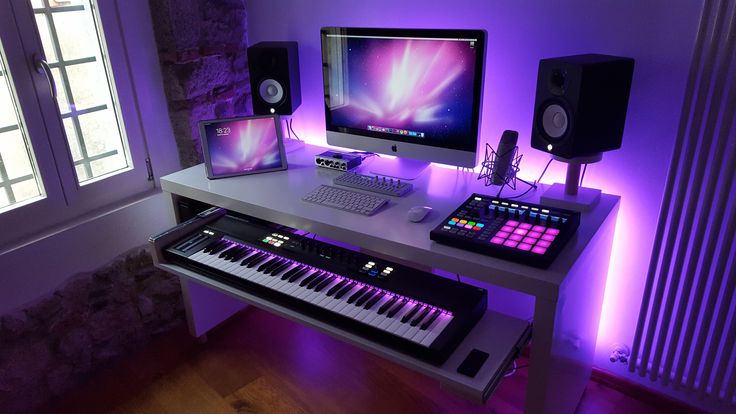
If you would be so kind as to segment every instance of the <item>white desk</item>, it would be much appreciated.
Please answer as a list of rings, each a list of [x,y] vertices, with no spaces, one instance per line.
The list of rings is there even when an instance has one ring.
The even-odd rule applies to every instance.
[[[573,412],[589,379],[616,218],[620,197],[604,194],[596,207],[582,215],[579,229],[549,269],[539,269],[435,243],[429,239],[429,232],[473,192],[494,194],[499,187],[486,187],[471,173],[459,172],[455,169],[431,168],[414,182],[414,191],[405,197],[391,199],[390,205],[374,216],[368,217],[303,202],[301,197],[320,184],[329,184],[339,172],[315,168],[314,156],[325,149],[308,145],[288,155],[289,167],[287,171],[208,181],[202,164],[161,178],[162,189],[171,195],[172,201],[184,197],[306,231],[337,241],[350,244],[382,256],[425,269],[436,268],[530,295],[534,298],[534,319],[526,413],[556,413]],[[262,306],[256,298],[241,295],[161,262],[160,266],[181,275],[192,334],[199,336],[241,307],[240,302],[223,300],[220,291]],[[467,389],[458,388],[454,378],[445,378],[452,369],[448,364],[443,374],[430,366],[401,362],[401,356],[367,346],[371,350],[441,379],[447,379],[449,387],[467,394]],[[491,323],[509,323],[504,315],[493,313],[469,334],[479,340],[494,337]],[[407,209],[417,205],[428,205],[435,209],[422,223],[409,223],[406,218]],[[523,200],[536,204],[542,190],[529,193]],[[303,322],[327,331],[318,321],[307,320]],[[267,309],[288,317],[295,316],[266,305]],[[339,335],[343,339],[363,346],[358,339]],[[459,363],[464,357],[454,355],[448,363]]]

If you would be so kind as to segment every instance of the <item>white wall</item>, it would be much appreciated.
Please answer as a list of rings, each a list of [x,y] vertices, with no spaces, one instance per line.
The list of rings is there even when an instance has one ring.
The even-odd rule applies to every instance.
[[[251,44],[266,40],[298,40],[303,103],[294,116],[294,126],[300,136],[313,143],[325,143],[319,34],[320,26],[467,28],[486,28],[489,38],[481,138],[495,146],[503,130],[511,128],[520,132],[520,149],[524,156],[522,170],[528,178],[537,178],[548,156],[531,149],[529,144],[538,61],[542,58],[582,53],[600,53],[627,56],[637,59],[622,150],[606,154],[602,163],[588,167],[585,185],[623,196],[598,341],[597,365],[623,373],[623,365],[613,366],[607,361],[609,345],[614,342],[630,343],[633,337],[667,170],[675,139],[684,89],[702,3],[698,1],[583,0],[469,1],[410,0],[406,1],[374,0],[342,1],[248,0],[249,39]],[[545,182],[564,181],[564,166],[554,165],[546,177]]]

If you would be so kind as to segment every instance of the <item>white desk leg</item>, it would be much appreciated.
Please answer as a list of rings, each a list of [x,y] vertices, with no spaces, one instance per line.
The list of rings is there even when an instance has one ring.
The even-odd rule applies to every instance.
[[[580,339],[559,337],[560,333],[555,331],[555,320],[559,315],[560,308],[552,301],[537,299],[535,306],[532,345],[529,366],[529,378],[525,411],[527,414],[538,413],[572,414],[577,407],[590,375],[591,367],[590,362],[581,364],[575,357],[569,358],[564,357],[571,349],[574,353]]]
[[[247,304],[239,300],[212,289],[188,280],[184,278],[180,278],[185,310],[190,334],[196,338],[205,339],[204,335],[210,330],[234,314],[247,306]]]
[[[616,217],[616,212],[612,212],[573,266],[557,293],[557,301],[536,298],[535,305],[529,378],[525,413],[552,413],[557,414],[574,413],[589,380],[595,351],[600,316],[609,264]]]

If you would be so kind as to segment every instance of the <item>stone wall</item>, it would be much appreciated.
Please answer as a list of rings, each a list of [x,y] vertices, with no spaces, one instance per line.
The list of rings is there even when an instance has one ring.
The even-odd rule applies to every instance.
[[[123,354],[142,347],[155,336],[185,323],[184,310],[178,278],[153,267],[151,255],[143,248],[137,248],[117,258],[110,264],[93,272],[76,275],[52,294],[13,313],[0,317],[0,413],[31,412],[74,387],[98,369]]]
[[[200,120],[231,117],[252,114],[246,51],[247,47],[246,12],[244,0],[150,0],[151,10],[162,69],[165,91],[169,105],[170,117],[179,152],[180,160],[183,167],[194,165],[202,161],[198,124]]]

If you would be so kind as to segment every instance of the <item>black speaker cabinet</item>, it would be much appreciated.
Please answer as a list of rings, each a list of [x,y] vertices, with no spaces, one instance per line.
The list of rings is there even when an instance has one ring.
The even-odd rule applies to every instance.
[[[620,148],[622,139],[634,66],[634,60],[630,58],[593,54],[587,54],[540,60],[539,65],[531,143],[532,147],[563,158],[572,158],[589,155]]]
[[[288,42],[260,42],[248,48],[247,52],[253,108],[255,115],[277,114],[282,115],[290,115],[297,109],[301,102],[301,98],[297,42]]]

